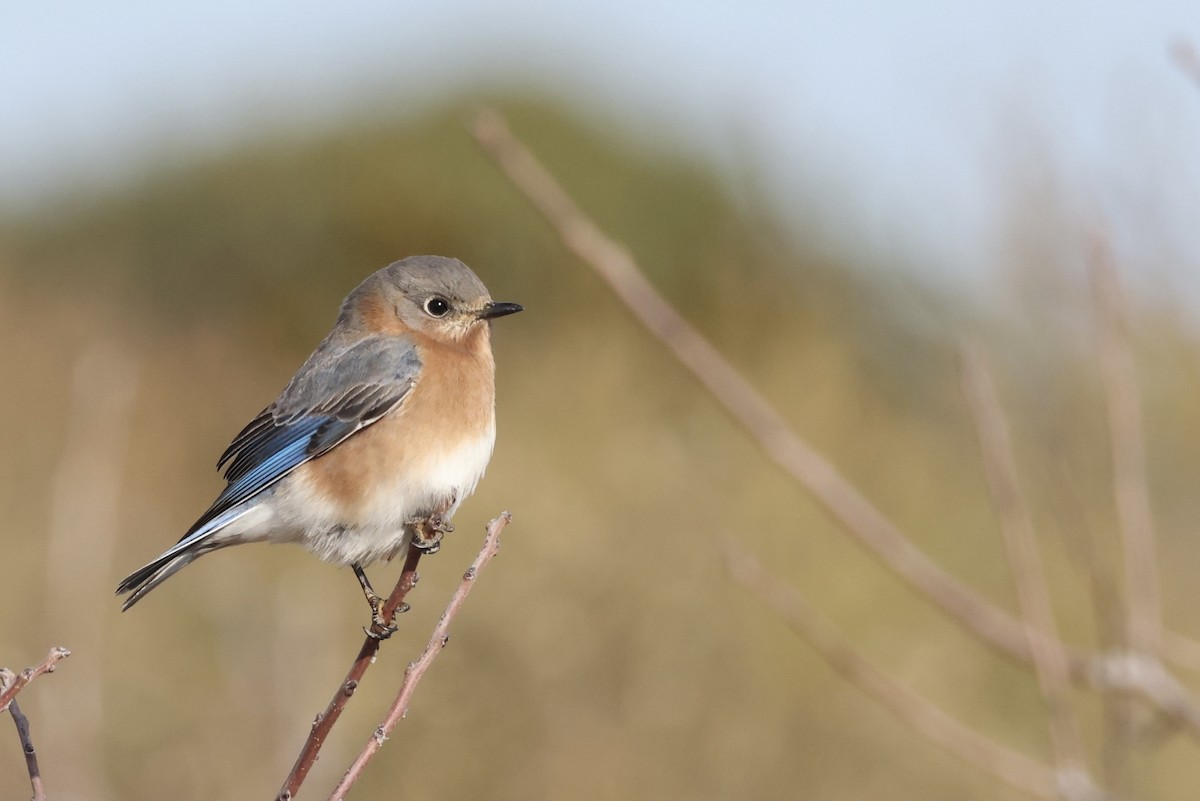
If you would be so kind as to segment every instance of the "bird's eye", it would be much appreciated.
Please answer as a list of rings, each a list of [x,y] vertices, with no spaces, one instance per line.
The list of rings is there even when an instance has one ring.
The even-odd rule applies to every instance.
[[[432,297],[425,302],[424,307],[426,312],[434,317],[442,317],[446,315],[450,309],[450,304],[444,299],[440,297]]]

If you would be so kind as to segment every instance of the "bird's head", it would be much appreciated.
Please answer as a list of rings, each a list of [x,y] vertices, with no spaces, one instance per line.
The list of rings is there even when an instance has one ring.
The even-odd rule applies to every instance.
[[[343,312],[355,315],[362,326],[373,331],[417,332],[439,342],[460,343],[473,332],[487,329],[490,320],[524,310],[519,304],[493,301],[487,289],[471,269],[457,259],[435,256],[414,256],[394,263],[376,272],[348,297]]]

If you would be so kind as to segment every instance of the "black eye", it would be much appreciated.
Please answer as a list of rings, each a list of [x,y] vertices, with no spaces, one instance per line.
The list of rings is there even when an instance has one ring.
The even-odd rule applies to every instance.
[[[445,299],[438,297],[432,297],[425,302],[424,307],[426,312],[434,317],[442,317],[446,315],[450,309],[450,304]]]

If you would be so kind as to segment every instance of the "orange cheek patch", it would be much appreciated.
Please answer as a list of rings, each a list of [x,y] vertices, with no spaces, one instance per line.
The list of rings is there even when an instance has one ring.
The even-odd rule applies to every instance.
[[[397,317],[393,308],[377,295],[363,295],[357,299],[355,310],[365,329],[373,333],[405,333],[408,329]]]

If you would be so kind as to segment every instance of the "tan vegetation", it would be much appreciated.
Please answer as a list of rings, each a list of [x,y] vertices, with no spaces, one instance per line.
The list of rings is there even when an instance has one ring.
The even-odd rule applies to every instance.
[[[720,543],[731,536],[808,598],[887,674],[1003,744],[1048,762],[1051,749],[1035,675],[984,647],[882,568],[779,471],[576,260],[471,143],[458,109],[415,121],[366,123],[320,140],[273,134],[207,162],[163,170],[136,184],[4,222],[0,279],[0,410],[10,422],[1,467],[0,641],[5,661],[34,664],[52,643],[73,648],[69,666],[22,694],[51,798],[269,798],[361,638],[361,598],[347,577],[295,549],[249,548],[210,556],[124,617],[107,585],[182,531],[219,486],[211,463],[244,421],[275,393],[332,320],[337,300],[364,274],[404,254],[445,252],[471,264],[495,293],[527,306],[520,322],[496,331],[500,435],[488,477],[455,522],[470,532],[503,507],[517,516],[498,562],[458,619],[455,640],[415,697],[409,716],[358,786],[362,798],[1023,798],[918,738],[840,678],[775,615],[728,578]],[[1115,641],[1109,608],[1122,585],[1101,373],[1092,344],[1087,286],[1062,280],[1052,301],[1020,318],[985,300],[941,297],[882,267],[831,260],[829,242],[782,233],[754,202],[738,205],[710,172],[654,145],[619,143],[536,105],[512,107],[511,122],[591,216],[633,251],[653,282],[831,462],[944,569],[1015,615],[1019,608],[957,369],[961,337],[980,336],[993,358],[1061,637],[1086,648]],[[1166,626],[1192,635],[1194,478],[1200,457],[1196,339],[1174,313],[1140,305],[1134,319]],[[450,536],[441,553],[422,562],[422,589],[313,770],[312,786],[330,787],[392,698],[408,657],[424,640],[478,538]],[[1123,784],[1135,798],[1191,798],[1197,742],[1139,714]],[[1085,754],[1105,765],[1113,726],[1096,695],[1074,692]],[[1011,251],[1041,254],[1039,236],[1080,255],[1088,246],[1048,207]],[[2,794],[25,793],[24,767],[18,747],[0,748]]]

